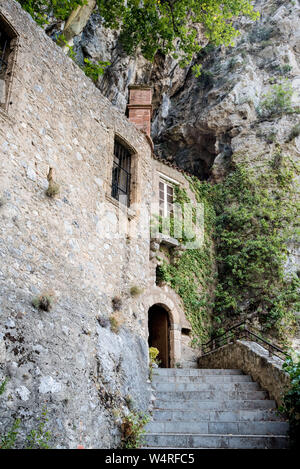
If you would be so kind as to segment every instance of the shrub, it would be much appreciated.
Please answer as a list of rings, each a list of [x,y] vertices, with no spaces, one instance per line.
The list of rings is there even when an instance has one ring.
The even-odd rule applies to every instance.
[[[115,315],[111,315],[109,318],[110,325],[112,332],[113,332],[117,334],[118,333],[120,328],[120,324],[118,319]]]
[[[45,193],[48,197],[52,198],[59,194],[60,188],[60,187],[53,179],[53,168],[49,168],[49,172],[47,176],[48,183],[48,187]]]
[[[268,93],[263,96],[265,99],[261,103],[258,109],[258,113],[263,116],[272,116],[281,115],[284,113],[289,113],[293,112],[291,101],[293,90],[291,84],[286,81],[281,82],[281,83],[273,85],[271,89]]]
[[[139,448],[141,444],[141,440],[142,436],[145,432],[144,427],[149,421],[150,417],[139,412],[133,411],[124,417],[121,427],[122,437],[121,436],[122,444],[122,448],[128,448],[126,449],[135,448]]]
[[[82,69],[86,75],[87,76],[92,79],[93,82],[96,83],[100,75],[103,75],[106,67],[110,65],[110,62],[103,61],[99,61],[96,63],[91,62],[88,58],[85,58],[84,61],[85,64],[82,68]]]
[[[54,294],[51,292],[46,292],[32,299],[32,304],[36,309],[40,309],[47,312],[51,310],[53,305],[54,299]]]
[[[120,297],[114,296],[116,297],[112,298],[112,302],[113,310],[116,311],[121,309],[122,305],[122,301]]]
[[[292,140],[300,135],[300,123],[297,123],[291,130],[291,131],[288,137],[287,142],[293,141]]]
[[[0,385],[0,397],[5,391],[6,385],[8,380],[9,379],[5,378]]]
[[[290,387],[283,397],[283,404],[279,410],[288,416],[290,427],[289,434],[291,442],[291,447],[296,447],[297,443],[300,444],[300,361],[298,356],[298,361],[293,361],[292,357],[288,357],[283,365],[283,369],[289,374],[291,382]]]
[[[139,295],[143,293],[143,289],[139,288],[141,287],[136,286],[132,286],[130,289],[130,295],[134,297]]]

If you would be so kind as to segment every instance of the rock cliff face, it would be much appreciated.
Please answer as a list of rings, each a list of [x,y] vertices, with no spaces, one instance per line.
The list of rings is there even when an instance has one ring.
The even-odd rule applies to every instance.
[[[287,78],[294,89],[293,100],[295,105],[300,102],[297,93],[300,85],[298,56],[300,51],[299,20],[299,2],[275,0],[257,0],[254,7],[261,12],[261,19],[254,23],[244,19],[239,25],[241,35],[235,46],[226,49],[222,47],[214,48],[206,47],[196,60],[203,65],[202,77],[198,78],[194,77],[190,68],[182,70],[172,58],[157,55],[153,65],[140,57],[129,57],[124,54],[119,46],[117,33],[104,29],[97,13],[93,14],[80,37],[75,38],[77,52],[93,59],[109,60],[111,65],[100,79],[98,85],[103,94],[122,111],[126,110],[128,85],[134,83],[150,83],[153,87],[154,95],[153,100],[154,108],[152,132],[156,150],[162,157],[176,161],[179,166],[195,173],[202,179],[213,178],[218,181],[223,175],[232,154],[249,140],[248,136],[253,134],[253,126],[259,125],[262,134],[278,133],[278,139],[284,140],[295,123],[295,116],[284,116],[272,124],[267,118],[263,122],[257,111],[263,98],[272,84],[279,81],[279,75]],[[262,145],[261,136],[251,140],[251,147],[246,150],[252,152],[256,144]],[[296,154],[300,149],[300,138],[295,140]]]

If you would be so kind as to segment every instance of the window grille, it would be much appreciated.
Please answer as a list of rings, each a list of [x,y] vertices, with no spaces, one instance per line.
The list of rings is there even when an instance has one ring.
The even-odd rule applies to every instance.
[[[9,42],[10,42],[8,38],[3,31],[0,31],[0,79],[4,79],[6,70],[7,68],[7,55],[9,47]]]
[[[130,193],[131,171],[131,154],[129,150],[117,140],[115,140],[114,149],[114,156],[112,174],[112,190],[111,194],[113,198],[128,206],[130,205]]]
[[[173,186],[167,183],[166,181],[160,180],[159,183],[159,215],[162,217],[168,217],[172,215],[173,213],[174,191],[174,190]]]

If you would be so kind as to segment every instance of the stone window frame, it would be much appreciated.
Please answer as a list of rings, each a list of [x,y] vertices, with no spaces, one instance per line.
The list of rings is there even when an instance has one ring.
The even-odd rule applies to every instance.
[[[6,18],[3,13],[0,12],[0,22],[1,28],[5,33],[8,37],[9,41],[9,45],[10,51],[7,58],[7,66],[4,79],[5,85],[5,100],[2,104],[0,101],[0,111],[7,115],[10,102],[10,98],[12,89],[12,84],[14,76],[14,72],[17,56],[18,47],[19,43],[19,35],[15,28],[11,24]]]
[[[140,202],[140,179],[139,156],[137,151],[119,132],[114,132],[112,144],[107,167],[106,187],[105,194],[107,200],[113,204],[127,213],[129,219],[132,219],[137,213],[137,207]],[[112,197],[111,193],[112,187],[112,175],[113,165],[114,151],[114,147],[115,139],[122,145],[130,152],[131,158],[131,168],[130,172],[131,176],[130,184],[129,199],[129,207],[121,203],[116,199]]]

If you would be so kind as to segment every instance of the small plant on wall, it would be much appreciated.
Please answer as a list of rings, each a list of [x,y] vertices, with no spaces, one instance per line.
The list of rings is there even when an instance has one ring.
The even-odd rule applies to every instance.
[[[283,369],[289,374],[291,383],[289,388],[283,397],[283,404],[279,410],[287,416],[289,420],[290,428],[289,432],[291,447],[296,450],[296,445],[300,443],[300,356],[295,360],[290,357],[286,359],[285,363],[283,365]]]
[[[141,287],[136,286],[132,286],[130,289],[130,293],[132,297],[134,297],[138,296],[143,293],[143,289],[139,288]]]
[[[49,170],[47,177],[48,183],[48,187],[46,191],[46,195],[51,198],[53,198],[57,195],[58,195],[60,191],[60,187],[53,179],[53,168],[50,167]]]
[[[52,308],[54,303],[54,294],[51,290],[50,292],[44,292],[40,295],[36,297],[34,297],[32,301],[32,305],[37,309],[38,309],[49,312]]]
[[[112,306],[114,311],[117,311],[121,309],[122,305],[122,301],[120,297],[116,296],[112,298]]]
[[[150,418],[147,414],[143,414],[137,411],[133,411],[123,418],[121,428],[122,436],[121,440],[123,449],[139,448],[142,443],[142,437],[145,432],[144,427],[149,422]]]

